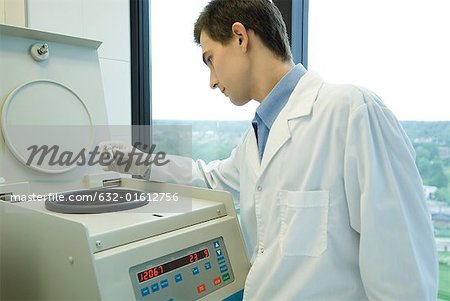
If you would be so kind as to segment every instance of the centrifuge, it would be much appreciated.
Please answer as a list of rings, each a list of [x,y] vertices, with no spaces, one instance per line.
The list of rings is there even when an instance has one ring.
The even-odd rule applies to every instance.
[[[1,100],[0,165],[0,228],[1,300],[208,300],[239,299],[250,266],[232,199],[229,193],[164,183],[157,183],[123,176],[113,172],[104,172],[100,165],[85,160],[80,165],[79,149],[91,151],[109,135],[97,48],[102,44],[93,40],[4,25],[0,25],[0,94]]]

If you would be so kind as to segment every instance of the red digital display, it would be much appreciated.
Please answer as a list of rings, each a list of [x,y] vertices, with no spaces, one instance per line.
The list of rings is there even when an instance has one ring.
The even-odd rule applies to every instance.
[[[155,266],[145,270],[137,273],[138,282],[140,283],[151,279],[158,276],[163,275],[163,274],[184,266],[195,262],[205,258],[209,257],[208,249],[205,248],[197,252],[193,253],[187,255],[161,265]]]

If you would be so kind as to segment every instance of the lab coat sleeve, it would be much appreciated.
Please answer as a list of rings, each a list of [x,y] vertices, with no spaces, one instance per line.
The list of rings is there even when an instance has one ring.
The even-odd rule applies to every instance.
[[[415,154],[410,142],[395,117],[373,93],[362,90],[358,96],[360,103],[349,115],[348,129],[344,162],[344,177],[351,227],[360,234],[360,244],[359,257],[360,271],[366,293],[370,300],[436,300],[437,290],[437,262],[434,238],[429,213],[425,204],[421,178],[415,165]]]
[[[166,157],[168,163],[160,166],[152,166],[148,178],[153,181],[181,184],[226,191],[231,192],[236,207],[238,207],[239,201],[239,166],[237,154],[239,146],[232,151],[230,158],[223,160],[216,160],[207,164],[201,160],[193,160],[187,157],[168,155]]]

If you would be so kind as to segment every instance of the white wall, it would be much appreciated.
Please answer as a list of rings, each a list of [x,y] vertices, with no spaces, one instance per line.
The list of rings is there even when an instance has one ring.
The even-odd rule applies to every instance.
[[[27,0],[27,15],[28,27],[36,29],[83,37],[103,41],[102,45],[99,49],[99,53],[109,124],[114,125],[131,125],[131,97],[130,74],[130,33],[129,0]],[[1,1],[18,1],[16,0],[0,0]]]
[[[4,12],[4,0],[0,0],[0,24],[4,24],[5,23]]]
[[[0,23],[4,24],[8,24],[18,26],[22,26],[22,27],[26,25],[25,0],[0,0]]]

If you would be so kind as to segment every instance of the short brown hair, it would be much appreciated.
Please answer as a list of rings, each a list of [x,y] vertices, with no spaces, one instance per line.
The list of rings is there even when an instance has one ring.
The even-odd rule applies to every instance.
[[[225,45],[230,41],[233,35],[231,29],[233,23],[238,22],[242,23],[246,28],[254,31],[260,38],[265,46],[284,61],[292,60],[292,56],[285,24],[281,14],[277,7],[269,0],[211,0],[201,13],[195,24],[194,31],[194,40],[199,46],[201,32],[205,31],[212,39]]]

